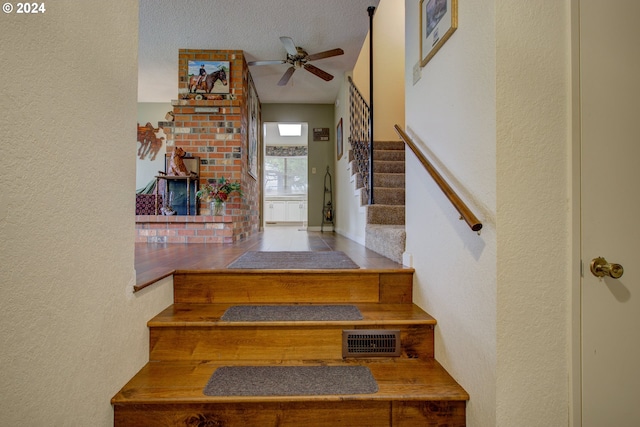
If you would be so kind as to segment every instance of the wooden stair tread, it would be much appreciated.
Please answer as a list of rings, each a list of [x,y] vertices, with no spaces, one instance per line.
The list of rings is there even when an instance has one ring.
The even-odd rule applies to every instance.
[[[115,405],[173,404],[237,402],[288,402],[305,401],[310,402],[356,400],[379,401],[465,401],[469,399],[467,392],[454,380],[438,362],[433,359],[423,360],[399,359],[348,359],[339,361],[289,361],[285,363],[278,361],[259,360],[242,363],[246,366],[292,365],[303,366],[328,365],[357,365],[369,367],[379,386],[378,392],[373,394],[351,395],[279,396],[205,396],[203,390],[213,372],[219,367],[229,365],[222,362],[213,363],[204,361],[184,362],[149,362],[112,398],[111,403]]]
[[[231,322],[219,320],[229,307],[239,304],[225,303],[218,304],[212,303],[177,303],[170,306],[152,319],[147,324],[150,328],[175,327],[216,327],[275,326],[291,327],[296,326],[309,326],[320,325],[324,326],[337,325],[379,326],[408,325],[436,325],[436,320],[414,304],[385,304],[369,303],[348,304],[358,307],[364,319],[358,320],[324,321],[289,321]]]

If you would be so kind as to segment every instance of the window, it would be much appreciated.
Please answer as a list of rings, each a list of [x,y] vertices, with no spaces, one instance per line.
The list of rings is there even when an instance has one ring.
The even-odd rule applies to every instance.
[[[265,158],[265,196],[297,195],[307,194],[307,156],[292,157],[272,156],[267,155]]]

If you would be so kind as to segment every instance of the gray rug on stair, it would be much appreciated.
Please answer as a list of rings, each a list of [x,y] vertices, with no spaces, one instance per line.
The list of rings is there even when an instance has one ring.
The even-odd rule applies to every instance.
[[[352,305],[236,305],[228,308],[220,319],[223,321],[235,322],[252,321],[258,322],[265,321],[341,321],[362,320],[363,316],[358,308]]]
[[[357,269],[360,267],[341,251],[321,251],[317,252],[307,251],[279,251],[275,252],[259,251],[248,251],[226,267],[230,269]]]
[[[378,391],[378,386],[368,367],[360,366],[226,366],[216,369],[202,392],[208,396],[282,396],[305,395],[332,395],[371,394]]]

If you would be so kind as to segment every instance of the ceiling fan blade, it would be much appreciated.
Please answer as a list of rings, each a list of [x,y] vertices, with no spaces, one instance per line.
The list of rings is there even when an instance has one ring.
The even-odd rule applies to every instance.
[[[292,39],[290,37],[286,37],[282,36],[284,37],[280,37],[280,39],[289,55],[296,56],[298,53],[296,46]]]
[[[262,61],[253,61],[246,63],[250,66],[258,65],[277,65],[286,63],[286,61],[284,60],[264,60]]]
[[[345,54],[343,50],[339,48],[335,49],[313,54],[307,56],[307,60],[311,61],[330,57],[342,55]]]
[[[334,76],[308,63],[304,65],[305,69],[313,74],[326,81],[331,81],[334,77]]]
[[[286,71],[278,83],[278,86],[285,86],[288,82],[291,77],[295,71],[296,70],[295,67],[292,66]]]

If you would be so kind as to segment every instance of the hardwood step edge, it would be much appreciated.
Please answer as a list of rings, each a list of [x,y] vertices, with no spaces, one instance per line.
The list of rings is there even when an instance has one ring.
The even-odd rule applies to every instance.
[[[397,268],[386,268],[370,269],[366,268],[350,269],[177,269],[173,271],[173,275],[188,274],[192,275],[217,274],[263,275],[301,274],[320,274],[324,275],[332,273],[341,275],[370,275],[385,274],[400,273],[404,274],[409,273],[416,273],[414,268],[399,265]]]
[[[346,305],[352,305],[358,308],[364,317],[359,320],[321,321],[247,321],[237,322],[222,321],[221,317],[227,309],[233,306],[251,304],[223,303],[174,303],[146,323],[149,328],[176,327],[224,327],[228,328],[239,327],[275,327],[352,326],[389,327],[407,325],[437,325],[436,319],[414,304],[355,303]],[[336,305],[337,304],[300,304],[298,305]],[[259,305],[277,305],[279,304],[255,304]],[[290,305],[283,303],[279,305]]]
[[[164,404],[254,402],[335,401],[352,400],[405,401],[465,401],[470,399],[468,394],[435,359],[401,359],[385,360],[363,359],[347,359],[343,360],[302,361],[290,362],[261,360],[251,361],[243,361],[243,366],[307,366],[330,365],[365,366],[369,367],[380,389],[374,394],[291,396],[206,396],[202,392],[209,378],[218,367],[230,365],[220,362],[211,363],[206,361],[180,362],[149,362],[110,400],[113,405]]]
[[[266,321],[254,322],[232,322],[212,321],[158,322],[152,320],[148,322],[148,327],[153,328],[175,328],[179,327],[200,328],[209,328],[213,327],[226,328],[267,327],[280,327],[284,328],[301,327],[341,327],[344,329],[350,329],[368,327],[371,329],[387,329],[395,327],[414,325],[422,325],[431,326],[435,325],[435,321],[357,321],[276,321],[270,322]]]
[[[161,281],[161,280],[174,274],[176,270],[172,269],[161,273],[148,279],[135,284],[133,287],[134,293],[142,290],[143,289]]]

